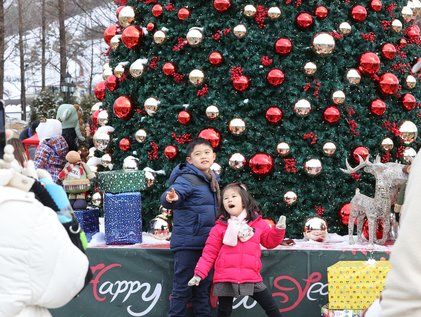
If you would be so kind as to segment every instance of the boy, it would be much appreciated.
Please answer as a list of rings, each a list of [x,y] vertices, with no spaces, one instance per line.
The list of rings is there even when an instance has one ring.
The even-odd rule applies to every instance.
[[[214,162],[216,155],[208,141],[200,137],[190,142],[187,148],[186,163],[179,164],[173,171],[169,179],[170,187],[161,195],[161,203],[165,209],[173,209],[173,228],[171,240],[171,249],[174,253],[174,274],[172,295],[168,317],[186,317],[186,305],[192,299],[194,315],[202,317],[211,317],[209,298],[211,279],[209,277],[197,287],[192,288],[188,286],[188,281],[194,274],[194,269],[200,257],[208,235],[215,222],[220,193],[215,173],[209,169]]]

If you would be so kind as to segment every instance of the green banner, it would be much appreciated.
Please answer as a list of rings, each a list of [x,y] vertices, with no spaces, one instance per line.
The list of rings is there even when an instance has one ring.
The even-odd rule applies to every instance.
[[[89,248],[88,254],[94,275],[93,279],[83,292],[66,306],[60,309],[52,311],[53,317],[99,317],[142,316],[160,317],[167,315],[172,284],[173,261],[171,251],[161,249],[111,248]],[[327,267],[339,261],[346,260],[366,260],[368,256],[365,252],[355,251],[300,250],[272,250],[262,252],[263,272],[264,281],[269,288],[283,315],[287,317],[319,317],[321,308],[327,301]],[[265,316],[264,312],[251,297],[244,297],[234,300],[232,317]],[[376,252],[372,255],[375,259],[388,258],[388,253]],[[216,308],[216,298],[211,298],[212,305]]]

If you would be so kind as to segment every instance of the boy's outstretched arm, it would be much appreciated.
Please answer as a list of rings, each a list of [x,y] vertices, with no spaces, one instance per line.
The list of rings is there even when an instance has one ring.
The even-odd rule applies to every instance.
[[[173,209],[183,203],[183,202],[189,195],[192,189],[192,185],[190,181],[186,179],[182,176],[179,176],[176,180],[161,196],[161,205],[165,208],[169,209]]]

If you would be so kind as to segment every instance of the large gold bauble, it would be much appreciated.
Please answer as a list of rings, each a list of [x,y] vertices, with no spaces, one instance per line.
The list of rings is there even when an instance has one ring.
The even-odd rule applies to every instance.
[[[353,69],[353,68],[347,71],[346,77],[349,83],[353,85],[357,85],[359,84],[361,80],[361,76],[357,69]]]
[[[386,138],[382,140],[381,144],[381,148],[385,151],[389,151],[393,149],[394,145],[394,143],[392,139],[390,138]]]
[[[194,85],[200,85],[203,83],[204,79],[204,74],[201,70],[197,69],[193,69],[189,74],[189,81]]]
[[[418,130],[416,125],[412,122],[407,120],[402,123],[399,127],[399,137],[403,142],[404,144],[408,145],[415,141],[417,138]]]
[[[406,79],[406,85],[409,89],[413,89],[416,85],[417,81],[415,77],[412,75],[408,75]]]
[[[311,62],[307,62],[304,67],[304,71],[306,75],[314,75],[317,70],[317,65],[315,63]]]
[[[327,224],[325,220],[321,218],[317,217],[315,217],[308,219],[305,223],[303,233],[304,237],[308,240],[314,241],[317,242],[322,242],[326,241],[327,237],[328,237]]]
[[[408,4],[412,10],[414,14],[414,16],[421,16],[421,1],[419,0],[411,0],[413,1],[408,1]]]
[[[108,146],[110,141],[110,137],[108,133],[96,131],[93,137],[93,143],[96,149],[100,151],[104,151]]]
[[[240,135],[245,131],[246,127],[246,126],[245,122],[242,119],[238,118],[234,118],[236,119],[232,119],[229,123],[229,131],[234,135]]]
[[[109,169],[111,169],[113,168],[112,159],[111,155],[107,153],[108,154],[104,154],[101,158],[101,166],[102,164],[105,168]]]
[[[304,117],[308,115],[311,111],[311,105],[309,101],[305,99],[301,99],[297,101],[294,106],[294,113],[298,115],[300,117]]]
[[[326,156],[330,156],[329,157],[334,155],[336,151],[336,145],[332,142],[326,142],[323,146],[323,152]]]
[[[97,121],[98,119],[98,124],[101,126],[103,126],[107,124],[109,120],[109,116],[107,111],[105,110],[101,110],[98,114]]]
[[[135,17],[135,12],[133,8],[134,7],[128,6],[124,6],[119,13],[118,18],[118,20],[121,26],[125,28],[126,27],[128,26],[134,21]]]
[[[153,173],[149,171],[145,170],[145,179],[147,187],[149,188],[153,186],[155,182],[155,177],[154,173]]]
[[[92,204],[97,207],[101,206],[102,202],[102,196],[100,192],[96,192],[92,195],[91,202]]]
[[[246,160],[245,158],[242,154],[238,153],[234,153],[229,159],[229,166],[235,170],[241,170],[246,164]]]
[[[403,158],[406,163],[411,163],[415,157],[417,153],[414,149],[410,147],[406,147],[404,150],[403,154]]]
[[[108,68],[104,68],[103,73],[103,80],[107,80],[109,76],[113,75],[113,72],[111,68],[109,66]]]
[[[413,19],[413,14],[414,16],[412,9],[408,6],[404,6],[401,11],[401,14],[406,23]]]
[[[403,26],[401,21],[397,19],[396,19],[392,21],[392,27],[393,31],[397,33],[401,32]]]
[[[203,40],[203,35],[201,31],[197,28],[193,28],[188,31],[186,38],[190,46],[196,46],[200,44]]]
[[[312,48],[315,53],[320,56],[325,56],[329,55],[334,51],[335,47],[335,40],[331,34],[324,32],[320,32],[322,33],[318,33],[313,37],[312,44]]]
[[[131,156],[127,156],[123,161],[123,165],[122,167],[123,171],[128,172],[133,171],[137,171],[138,169],[138,165],[137,160],[135,157]]]
[[[308,176],[316,176],[320,174],[322,170],[322,164],[320,160],[318,159],[311,159],[307,161],[306,161],[304,165],[304,169]]]
[[[114,74],[117,78],[121,78],[123,75],[125,71],[125,68],[123,64],[119,63],[114,69]]]
[[[159,30],[155,32],[153,36],[153,39],[156,44],[162,44],[166,39],[166,35],[164,31],[160,30]]]
[[[283,157],[287,156],[290,152],[290,147],[288,143],[284,142],[280,142],[277,146],[277,153],[282,157]]]
[[[146,99],[144,103],[144,108],[148,115],[151,116],[152,116],[157,112],[160,101],[153,97],[149,97],[151,98]]]
[[[149,230],[148,232],[153,235],[156,239],[161,240],[169,240],[171,236],[171,224],[168,218],[165,214],[162,214],[158,215],[150,221],[149,226]]]
[[[144,64],[142,60],[140,59],[138,59],[132,63],[130,67],[129,71],[132,77],[137,78],[141,76],[143,74],[144,70]]]
[[[276,7],[270,7],[268,10],[268,17],[273,20],[278,19],[281,15],[281,10],[280,8],[275,6]]]
[[[296,193],[292,191],[289,191],[285,193],[283,197],[283,201],[289,206],[293,205],[297,200],[297,198],[298,198]]]
[[[219,109],[215,105],[211,105],[206,108],[206,115],[209,119],[213,120],[217,118],[219,115]]]
[[[220,175],[222,173],[222,169],[221,165],[217,164],[219,163],[214,162],[211,166],[210,169],[216,173],[218,175]]]
[[[332,95],[332,101],[337,105],[344,103],[345,99],[345,93],[341,90],[336,90]]]
[[[111,38],[110,42],[110,46],[112,50],[116,50],[118,47],[120,43],[120,41],[121,35],[115,35]]]
[[[136,141],[140,143],[144,143],[146,141],[147,135],[146,131],[144,129],[140,129],[135,132],[135,137]]]
[[[234,35],[238,38],[242,38],[246,35],[247,31],[246,27],[242,24],[235,26],[233,30]]]
[[[243,12],[245,16],[249,17],[253,17],[256,13],[257,11],[255,7],[256,6],[250,5],[246,5],[244,8]]]
[[[350,34],[352,30],[352,26],[347,22],[342,22],[339,26],[339,30],[342,35],[346,35]]]

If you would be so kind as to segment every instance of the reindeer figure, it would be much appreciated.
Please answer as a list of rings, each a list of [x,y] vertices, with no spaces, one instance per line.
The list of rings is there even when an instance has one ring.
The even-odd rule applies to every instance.
[[[390,215],[391,207],[396,201],[399,185],[406,181],[407,176],[402,170],[404,165],[397,163],[381,163],[378,155],[376,159],[372,164],[367,156],[366,161],[359,157],[360,162],[357,167],[352,168],[346,159],[346,170],[340,169],[345,173],[350,174],[354,173],[363,168],[365,172],[372,174],[375,178],[375,194],[373,198],[360,193],[358,187],[354,196],[351,201],[351,208],[348,225],[349,243],[354,245],[353,233],[355,220],[358,219],[357,228],[358,243],[362,243],[362,229],[364,218],[367,217],[369,230],[369,243],[372,244],[375,242],[383,245],[386,241],[390,230]],[[383,224],[383,235],[381,239],[377,240],[375,235],[379,219]]]

